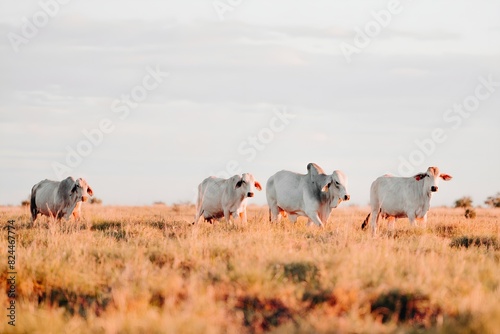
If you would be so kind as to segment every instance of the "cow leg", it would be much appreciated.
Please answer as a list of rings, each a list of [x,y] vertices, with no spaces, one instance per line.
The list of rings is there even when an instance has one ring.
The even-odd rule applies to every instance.
[[[371,219],[370,223],[372,231],[372,236],[375,236],[377,231],[377,225],[380,214],[380,210],[378,209],[376,210],[372,210],[371,215]]]
[[[294,214],[290,214],[289,217],[289,221],[293,224],[295,224],[298,218],[298,216]]]
[[[246,224],[247,222],[247,217],[246,210],[243,211],[239,213],[240,221],[243,223],[241,224]]]
[[[316,224],[318,226],[323,227],[323,223],[321,221],[317,212],[306,212],[306,214],[310,220]]]
[[[419,226],[423,228],[426,228],[427,224],[427,215],[422,216],[424,217],[419,218],[415,218],[416,224],[415,222],[415,226]]]
[[[77,216],[79,213],[81,202],[75,202],[75,203],[66,208],[66,212],[61,212],[61,218],[64,214],[64,218],[67,220],[69,220],[75,211],[79,211],[77,212]]]
[[[392,216],[389,216],[388,219],[388,228],[390,232],[394,231],[394,226],[396,218]]]
[[[270,222],[279,222],[281,221],[281,217],[279,207],[276,205],[271,205],[269,211],[270,209]]]
[[[197,224],[204,213],[204,210],[202,204],[202,197],[203,199],[202,190],[202,186],[201,183],[198,187],[198,194],[196,202],[196,209],[195,218],[193,224]],[[206,220],[206,217],[204,217],[204,220]]]
[[[416,218],[415,215],[408,215],[408,218],[411,226],[414,227],[418,226],[416,222]]]
[[[426,227],[426,223],[423,217],[421,218],[416,218],[416,222],[415,226],[418,227],[424,228]]]
[[[37,220],[38,213],[36,209],[31,211],[32,220],[31,224],[32,222],[32,225],[34,225],[36,218]]]
[[[307,220],[306,226],[310,227],[316,224],[308,217],[308,222]]]
[[[65,213],[61,212],[58,216],[59,219],[63,217],[66,219],[64,220],[69,220],[73,214],[73,210],[69,210]]]
[[[232,223],[231,218],[231,212],[227,209],[225,209],[224,212],[224,217],[227,223]]]
[[[74,209],[73,210],[72,214],[75,219],[75,221],[79,221],[81,216],[81,203],[83,202],[77,202],[77,203]]]
[[[196,212],[194,220],[192,224],[197,224],[204,213],[204,212],[203,208],[199,207],[198,207]]]
[[[46,204],[47,206],[47,210],[48,214],[45,214],[51,219],[60,219],[62,216],[62,212],[61,214],[60,210],[50,210],[49,206],[50,205]]]
[[[33,227],[35,226],[35,222],[38,216],[38,212],[35,211],[35,213],[32,213],[32,220],[30,225],[28,226]]]
[[[423,223],[421,224],[423,228],[426,228],[427,226],[427,213],[419,220]]]

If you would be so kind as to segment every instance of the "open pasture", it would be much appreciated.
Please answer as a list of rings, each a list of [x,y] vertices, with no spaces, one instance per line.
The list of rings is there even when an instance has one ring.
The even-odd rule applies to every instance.
[[[80,222],[52,221],[44,217],[31,227],[28,208],[0,207],[0,222],[3,227],[0,242],[3,255],[8,254],[7,221],[15,219],[16,235],[17,308],[16,327],[8,326],[5,315],[0,325],[0,332],[17,333],[293,333],[495,333],[500,327],[500,209],[477,209],[476,219],[465,219],[462,209],[434,208],[429,212],[427,228],[411,228],[407,219],[397,220],[394,233],[388,233],[386,221],[381,220],[379,237],[373,239],[369,231],[360,228],[369,208],[343,207],[334,210],[325,228],[307,227],[302,217],[295,226],[285,220],[278,224],[269,224],[267,207],[248,207],[248,224],[203,223],[193,226],[194,206],[112,207],[86,204],[82,210],[83,218]],[[2,255],[0,286],[8,292],[7,257]],[[0,295],[0,304],[7,305],[7,293]]]

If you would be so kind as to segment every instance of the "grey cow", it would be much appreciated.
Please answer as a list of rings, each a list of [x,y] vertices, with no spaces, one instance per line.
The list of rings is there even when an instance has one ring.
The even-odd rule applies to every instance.
[[[85,202],[89,196],[93,196],[93,190],[82,177],[76,180],[72,177],[67,177],[66,179],[59,181],[44,180],[34,185],[31,192],[30,210],[33,223],[36,219],[38,214],[40,214],[59,219],[63,218],[68,219],[73,215],[77,219],[79,218],[81,202]]]
[[[242,223],[247,223],[247,217],[246,211],[247,201],[247,197],[254,197],[254,189],[262,190],[260,183],[256,181],[253,175],[249,173],[245,173],[240,176],[236,175],[228,179],[209,177],[202,181],[198,188],[198,195],[196,209],[195,224],[202,216],[211,223],[215,219],[219,219],[223,217],[229,222],[232,217],[239,216]]]
[[[270,221],[280,220],[282,215],[288,214],[293,223],[296,221],[298,216],[306,216],[309,220],[309,225],[312,222],[319,226],[323,226],[328,219],[333,208],[336,208],[341,201],[346,201],[350,199],[350,195],[347,194],[347,178],[343,172],[339,170],[334,171],[331,175],[327,175],[320,166],[314,163],[307,164],[307,174],[300,174],[284,170],[278,172],[269,178],[266,187],[266,193],[270,216]]]
[[[394,230],[394,223],[397,218],[408,218],[412,226],[416,225],[416,221],[420,220],[426,223],[427,219],[427,213],[430,207],[430,201],[433,193],[438,191],[438,183],[439,179],[446,181],[452,180],[452,176],[440,173],[439,168],[435,167],[429,167],[425,173],[420,173],[412,177],[397,177],[389,175],[385,175],[378,178],[371,184],[370,197],[371,211],[366,218],[362,225],[363,230],[370,222],[372,235],[376,235],[378,219],[381,216],[388,219],[388,226],[390,230]]]

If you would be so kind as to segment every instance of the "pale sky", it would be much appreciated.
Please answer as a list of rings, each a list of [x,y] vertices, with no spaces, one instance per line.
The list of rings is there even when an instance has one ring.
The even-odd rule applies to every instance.
[[[269,176],[282,169],[305,173],[307,163],[315,162],[329,172],[340,168],[349,177],[350,204],[367,205],[371,181],[386,173],[409,177],[434,165],[455,178],[441,184],[430,205],[451,205],[458,197],[471,196],[477,206],[500,190],[500,2],[496,0],[464,1],[345,1],[251,0],[115,1],[44,0],[0,2],[0,75],[0,205],[17,204],[27,198],[33,185],[43,179],[59,180],[67,176],[84,177],[104,204],[147,205],[159,200],[169,204],[194,200],[196,186],[207,176],[251,172],[264,186]],[[265,190],[251,199],[249,203],[266,204]]]

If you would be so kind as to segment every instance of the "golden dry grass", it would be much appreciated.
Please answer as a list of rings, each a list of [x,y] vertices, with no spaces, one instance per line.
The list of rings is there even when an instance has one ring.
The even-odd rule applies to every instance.
[[[8,326],[5,314],[0,324],[0,333],[256,333],[264,332],[291,333],[496,333],[500,327],[500,231],[500,210],[478,209],[474,220],[465,219],[461,209],[431,209],[427,228],[411,228],[405,219],[397,220],[395,233],[388,233],[386,223],[382,220],[379,238],[373,239],[370,233],[359,228],[369,209],[361,208],[341,208],[334,210],[327,226],[322,229],[307,227],[303,218],[294,226],[286,220],[279,224],[268,224],[266,208],[253,207],[249,208],[249,223],[243,226],[224,223],[191,225],[195,209],[187,206],[115,207],[83,205],[83,221],[55,222],[45,218],[33,227],[29,225],[28,209],[18,207],[0,208],[0,224],[4,227],[9,219],[14,219],[17,230],[17,312],[16,327]],[[1,267],[0,287],[7,291],[7,232],[5,227],[0,237]],[[0,295],[0,305],[7,305],[7,294]]]

